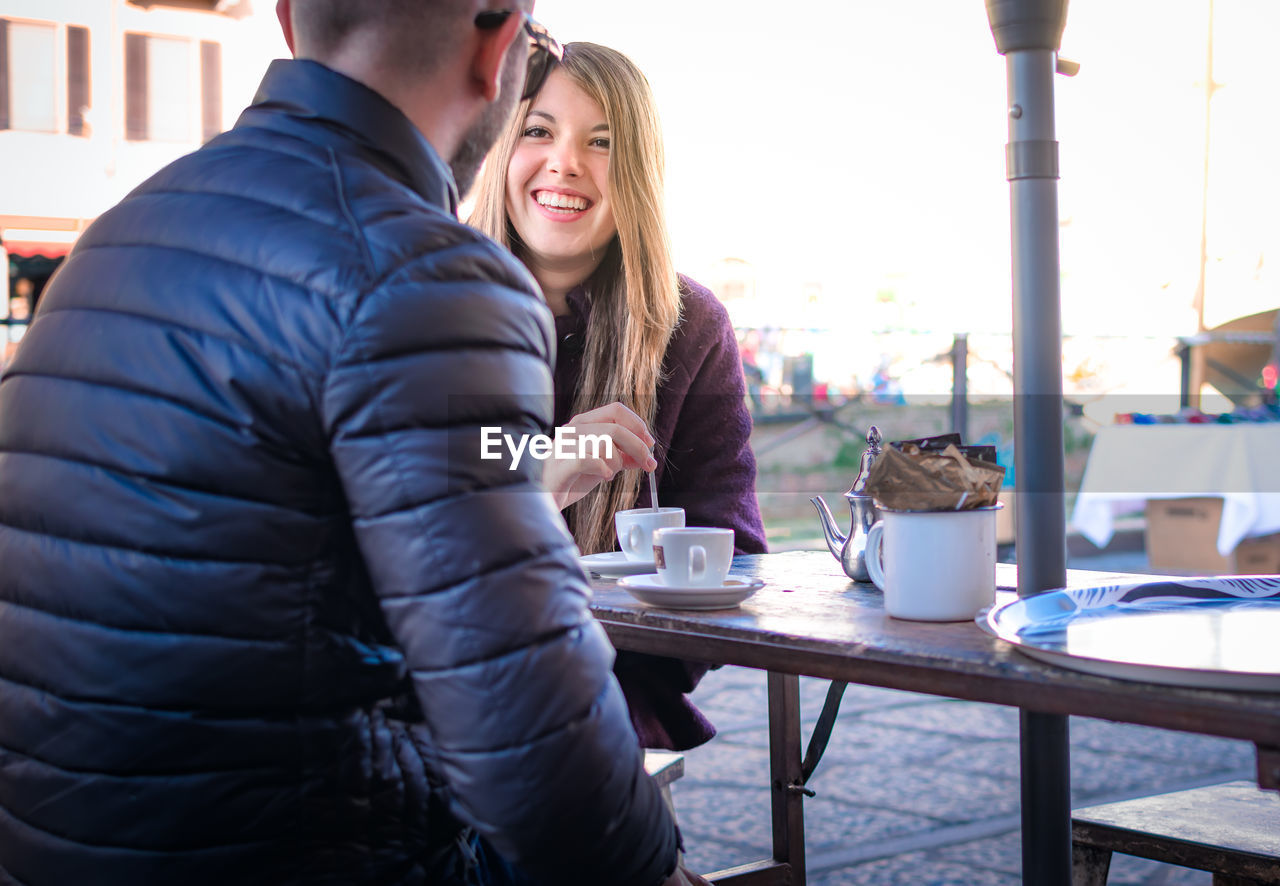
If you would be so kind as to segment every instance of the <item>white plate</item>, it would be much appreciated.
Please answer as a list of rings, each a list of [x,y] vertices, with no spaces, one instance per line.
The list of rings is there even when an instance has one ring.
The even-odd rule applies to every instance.
[[[628,560],[622,551],[599,553],[579,557],[579,562],[589,571],[604,577],[631,575],[652,572],[655,567],[654,560],[642,561],[636,561]]]
[[[1236,576],[1166,580],[1072,588],[1019,599],[979,615],[979,624],[1026,655],[1064,667],[1117,678],[1204,688],[1280,691],[1280,645],[1274,641],[1280,634],[1280,576]]]
[[[723,585],[709,587],[673,586],[665,584],[660,576],[655,573],[651,574],[630,576],[619,579],[618,585],[642,602],[655,606],[672,609],[707,610],[734,608],[765,585],[763,580],[728,577]]]

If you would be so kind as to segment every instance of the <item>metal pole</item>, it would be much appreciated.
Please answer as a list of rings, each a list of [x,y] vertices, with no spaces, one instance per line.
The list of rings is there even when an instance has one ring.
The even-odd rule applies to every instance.
[[[1057,189],[1058,157],[1054,123],[1053,78],[1058,65],[1056,56],[1066,18],[1066,0],[986,0],[988,15],[998,50],[1007,57],[1009,133],[1007,175],[1011,189],[1015,468],[1018,500],[1016,523],[1019,597],[1065,586],[1065,510]],[[1020,721],[1022,773],[1023,883],[1032,886],[1071,886],[1068,722],[1064,716],[1022,711]]]
[[[964,441],[968,441],[967,367],[968,351],[966,333],[955,333],[952,351],[953,380],[952,417],[952,431],[959,434]]]
[[[1024,50],[1006,54],[1009,83],[1014,345],[1014,416],[1016,496],[1016,526],[1019,597],[1065,586],[1065,516],[1058,230],[1053,102],[1054,51]],[[1021,712],[1022,769],[1023,882],[1032,886],[1071,886],[1068,722],[1064,716]]]
[[[1026,886],[1069,886],[1072,882],[1072,862],[1070,826],[1069,724],[1066,716],[1020,710],[1020,744],[1022,827],[1022,883]]]
[[[1019,596],[1026,596],[1065,586],[1065,511],[1057,189],[1057,143],[1054,138],[1053,84],[1056,52],[1047,49],[1011,52],[1005,57],[1009,78],[1009,116],[1008,175],[1011,185],[1013,307],[1015,470],[1019,503],[1026,503],[1017,513]]]

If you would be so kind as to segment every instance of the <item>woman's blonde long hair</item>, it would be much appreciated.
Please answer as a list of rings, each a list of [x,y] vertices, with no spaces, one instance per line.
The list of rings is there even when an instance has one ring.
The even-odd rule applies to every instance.
[[[583,370],[574,399],[572,415],[616,401],[626,404],[652,427],[665,350],[680,317],[679,281],[673,265],[664,211],[664,153],[660,126],[649,84],[640,70],[624,54],[597,44],[579,42],[566,44],[564,57],[558,68],[604,109],[611,136],[608,175],[609,197],[618,231],[599,266],[584,283],[591,310],[584,343]],[[468,222],[523,258],[523,247],[509,220],[506,204],[506,172],[532,102],[525,101],[489,156],[476,188],[476,204]],[[567,510],[566,520],[583,554],[614,550],[613,513],[633,506],[642,480],[640,472],[628,471],[601,485]]]

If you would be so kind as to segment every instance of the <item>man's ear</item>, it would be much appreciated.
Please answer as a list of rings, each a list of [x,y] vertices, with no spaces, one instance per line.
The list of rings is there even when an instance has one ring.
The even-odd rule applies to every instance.
[[[291,0],[277,0],[276,9],[277,17],[281,27],[284,38],[291,54],[296,55],[295,49],[291,16]]]
[[[504,62],[508,51],[514,40],[523,33],[523,17],[518,10],[510,14],[500,28],[492,30],[478,30],[479,43],[472,61],[472,76],[479,84],[486,101],[492,102],[498,97]]]

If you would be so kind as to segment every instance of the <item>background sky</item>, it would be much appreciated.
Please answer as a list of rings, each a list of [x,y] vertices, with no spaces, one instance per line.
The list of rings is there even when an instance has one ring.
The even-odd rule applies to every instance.
[[[586,0],[539,0],[534,14],[563,41],[591,40],[626,52],[649,76],[665,126],[669,223],[680,269],[698,278],[713,278],[725,257],[745,260],[755,270],[761,302],[775,307],[780,322],[801,315],[843,328],[886,323],[929,331],[1007,332],[1010,326],[1008,185],[1004,178],[1006,76],[980,0],[813,0],[804,3],[649,0],[642,4]],[[1056,77],[1064,330],[1071,333],[1162,337],[1195,331],[1192,299],[1198,274],[1204,142],[1204,92],[1209,0],[1071,0],[1061,55],[1081,63],[1077,78]],[[1273,158],[1280,130],[1280,71],[1273,61],[1280,5],[1269,0],[1215,0],[1215,78],[1208,213],[1210,258],[1206,318],[1209,325],[1280,303],[1280,169]],[[263,31],[264,53],[280,52],[272,21]],[[272,3],[261,0],[258,17],[270,19]]]
[[[1009,228],[1003,152],[1007,136],[1005,71],[979,0],[820,0],[803,4],[664,1],[622,5],[591,0],[540,0],[535,13],[562,39],[603,42],[626,52],[648,73],[662,114],[668,147],[668,210],[681,266],[695,274],[724,255],[746,258],[759,268],[762,287],[785,303],[795,287],[814,280],[855,318],[870,297],[887,289],[916,307],[920,326],[1009,328]],[[1082,64],[1077,78],[1056,78],[1061,168],[1060,201],[1064,324],[1070,329],[1127,333],[1195,330],[1191,302],[1198,272],[1208,0],[1071,0],[1061,54]],[[1273,60],[1275,34],[1280,33],[1280,4],[1258,0],[1215,0],[1215,81],[1225,84],[1212,101],[1209,324],[1280,301],[1274,268],[1266,268],[1266,252],[1280,241],[1280,174],[1271,156],[1280,129],[1280,78]]]

